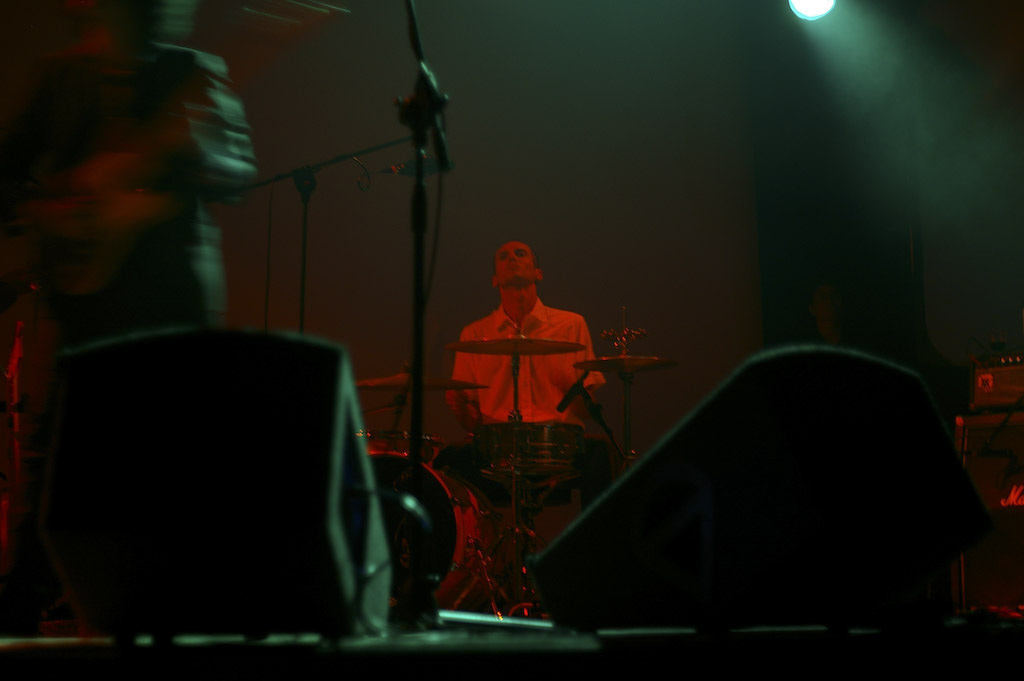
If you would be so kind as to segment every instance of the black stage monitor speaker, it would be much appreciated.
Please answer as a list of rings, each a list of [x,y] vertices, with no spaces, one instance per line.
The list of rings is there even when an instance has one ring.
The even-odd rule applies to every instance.
[[[91,629],[114,635],[204,633],[254,635],[308,632],[335,636],[378,631],[386,626],[391,576],[390,557],[372,470],[363,439],[355,435],[362,426],[352,371],[345,348],[305,336],[236,331],[156,333],[89,348],[64,358],[57,437],[48,472],[41,531],[54,563],[68,590],[75,614]]]
[[[543,551],[528,560],[544,607],[555,622],[582,629],[640,626],[742,627],[764,625],[803,625],[848,626],[877,623],[921,599],[931,579],[942,573],[948,603],[948,569],[962,548],[988,532],[992,523],[955,450],[951,430],[941,420],[926,388],[914,372],[864,354],[836,349],[800,346],[762,352],[746,361]]]

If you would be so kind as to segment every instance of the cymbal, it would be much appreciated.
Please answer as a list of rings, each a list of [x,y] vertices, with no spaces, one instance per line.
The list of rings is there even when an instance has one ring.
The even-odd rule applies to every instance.
[[[472,341],[463,341],[446,344],[447,349],[475,354],[526,355],[556,354],[577,351],[584,348],[583,344],[550,339],[521,337],[490,339]]]
[[[638,371],[666,368],[677,364],[675,360],[652,356],[641,356],[619,355],[578,362],[573,367],[580,369],[602,371],[616,371],[620,373],[632,373]]]
[[[390,390],[401,389],[412,389],[412,377],[410,373],[404,372],[390,376],[363,380],[356,383],[357,388],[370,389],[386,389]],[[489,386],[452,379],[423,377],[423,390],[450,390],[484,388]]]

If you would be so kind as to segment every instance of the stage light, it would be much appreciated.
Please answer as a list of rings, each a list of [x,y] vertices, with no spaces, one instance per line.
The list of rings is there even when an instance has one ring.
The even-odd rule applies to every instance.
[[[821,18],[832,10],[835,4],[835,0],[789,0],[789,4],[792,11],[799,17],[805,20],[812,21]]]

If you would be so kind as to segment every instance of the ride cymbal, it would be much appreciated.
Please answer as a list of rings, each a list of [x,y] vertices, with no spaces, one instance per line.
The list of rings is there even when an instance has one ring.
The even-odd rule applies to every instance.
[[[578,369],[602,371],[615,371],[619,373],[632,373],[639,371],[666,368],[678,363],[674,360],[652,356],[641,356],[621,355],[600,358],[578,362],[573,366]]]

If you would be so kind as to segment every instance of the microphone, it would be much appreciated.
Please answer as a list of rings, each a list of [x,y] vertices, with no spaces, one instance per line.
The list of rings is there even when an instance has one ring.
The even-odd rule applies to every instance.
[[[412,177],[416,175],[416,158],[412,158],[402,163],[395,164],[377,171],[378,174],[382,174],[399,175],[408,177]],[[435,159],[424,155],[423,158],[423,170],[425,175],[432,175],[455,167],[453,162],[448,162],[448,168],[442,167],[442,163]]]
[[[564,412],[572,401],[577,395],[581,395],[586,392],[583,383],[589,372],[589,370],[585,370],[578,380],[574,383],[566,393],[558,404],[556,408],[558,412]]]

